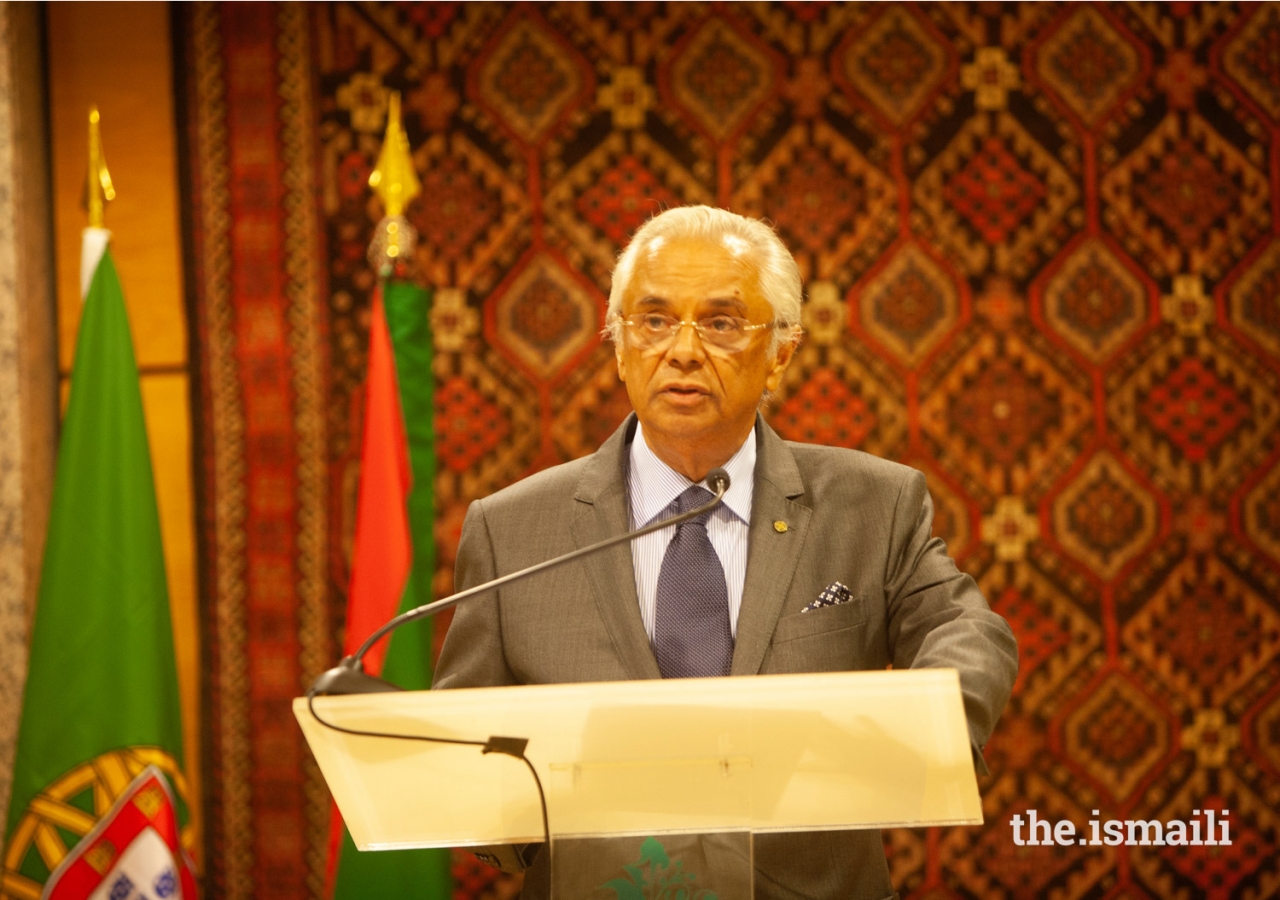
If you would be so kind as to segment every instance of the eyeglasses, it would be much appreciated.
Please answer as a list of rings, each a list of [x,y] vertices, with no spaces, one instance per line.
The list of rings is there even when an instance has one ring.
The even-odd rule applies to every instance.
[[[636,346],[641,349],[654,349],[664,347],[673,340],[684,325],[691,325],[705,346],[728,352],[739,352],[747,347],[756,331],[775,327],[775,322],[755,324],[746,319],[725,315],[708,316],[694,320],[681,320],[665,313],[647,312],[622,317],[621,321],[627,326]]]

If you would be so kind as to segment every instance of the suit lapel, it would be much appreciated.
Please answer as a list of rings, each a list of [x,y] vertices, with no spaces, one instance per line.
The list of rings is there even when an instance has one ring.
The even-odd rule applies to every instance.
[[[661,675],[641,618],[630,546],[623,544],[583,559],[593,586],[598,609],[621,661],[631,679],[658,679]],[[592,457],[575,495],[579,508],[570,528],[576,545],[580,548],[625,531],[630,527],[626,490],[628,435],[634,433],[633,413]]]
[[[760,436],[753,493],[748,552],[748,561],[731,670],[731,675],[751,675],[759,672],[796,569],[812,518],[812,509],[797,500],[804,495],[803,483],[793,456],[784,443],[762,420],[758,420],[757,431]],[[775,522],[785,522],[787,530],[780,532],[775,529]]]

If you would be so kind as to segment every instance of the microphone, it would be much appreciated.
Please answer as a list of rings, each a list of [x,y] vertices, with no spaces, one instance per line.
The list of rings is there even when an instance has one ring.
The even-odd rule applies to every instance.
[[[723,468],[717,467],[708,472],[705,482],[715,496],[704,505],[679,515],[653,522],[638,529],[604,540],[473,587],[446,598],[423,605],[398,615],[373,632],[352,655],[346,656],[337,665],[318,676],[308,690],[307,696],[347,694],[399,691],[399,687],[364,671],[362,660],[374,644],[381,638],[405,624],[425,618],[479,595],[659,530],[697,517],[712,510],[719,505],[730,486],[730,477]]]
[[[730,487],[730,479],[728,474],[722,467],[716,467],[708,472],[705,481],[708,486],[716,495],[717,504]]]

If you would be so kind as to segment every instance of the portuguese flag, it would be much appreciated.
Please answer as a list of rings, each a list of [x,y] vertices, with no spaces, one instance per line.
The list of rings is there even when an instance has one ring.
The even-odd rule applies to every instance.
[[[435,457],[434,447],[432,351],[428,292],[403,280],[386,280],[375,295],[372,308],[361,469],[344,653],[352,654],[373,631],[397,613],[430,602],[435,562],[433,531]],[[450,851],[430,850],[359,852],[335,811],[335,844],[340,830],[334,900],[361,898],[451,898]],[[430,620],[406,624],[371,649],[364,661],[366,670],[406,689],[428,689],[431,681],[432,630]]]
[[[48,535],[43,561],[17,747],[3,862],[3,893],[6,897],[78,900],[92,896],[196,897],[191,864],[182,845],[186,783],[179,766],[183,756],[178,685],[159,520],[136,365],[122,292],[108,246],[109,231],[94,227],[85,231],[82,271],[83,310],[77,340],[69,401],[62,426]]]

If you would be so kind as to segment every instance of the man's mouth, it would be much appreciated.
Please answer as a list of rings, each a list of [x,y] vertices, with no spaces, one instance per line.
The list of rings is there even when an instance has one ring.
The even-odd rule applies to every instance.
[[[666,402],[677,408],[700,406],[711,393],[706,389],[697,385],[683,384],[672,384],[663,388],[660,394],[666,398]]]

